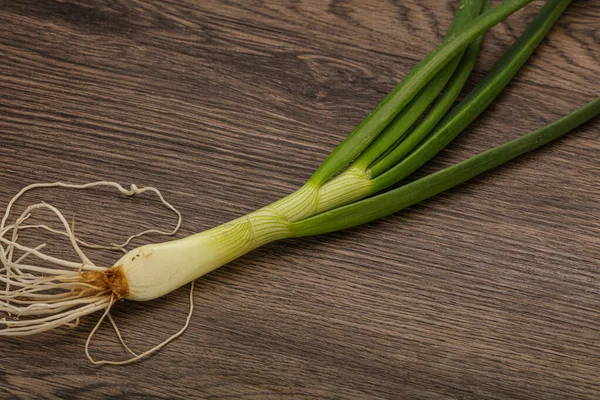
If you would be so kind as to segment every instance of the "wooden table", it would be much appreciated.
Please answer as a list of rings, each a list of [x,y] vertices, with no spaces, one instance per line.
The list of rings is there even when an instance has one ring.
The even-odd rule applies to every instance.
[[[600,399],[600,121],[596,120],[553,144],[410,209],[367,226],[325,236],[276,242],[249,254],[197,281],[196,310],[187,333],[148,360],[125,367],[95,367],[84,358],[84,342],[100,315],[87,316],[76,329],[65,329],[21,339],[1,339],[0,384],[2,398],[34,398],[377,399]],[[157,186],[184,214],[181,236],[203,230],[260,207],[298,188],[331,150],[427,52],[440,43],[458,2],[449,0],[390,1],[256,0],[0,0],[0,201],[4,204],[24,186],[35,182],[108,180]],[[481,117],[416,176],[428,173],[547,124],[600,95],[600,0],[575,0],[514,81]],[[78,236],[98,242],[113,242],[150,225],[172,226],[174,220],[151,195],[128,200],[105,189],[86,192],[47,190],[30,193],[19,206],[44,199],[75,219]],[[187,287],[158,300],[140,304],[121,302],[113,315],[134,350],[144,351],[180,328],[187,314]],[[466,89],[472,88],[524,28],[543,2],[536,1],[487,34],[480,59]],[[90,348],[96,358],[127,357],[106,323]],[[92,251],[96,263],[111,266],[118,254]],[[162,240],[154,235],[134,245]]]

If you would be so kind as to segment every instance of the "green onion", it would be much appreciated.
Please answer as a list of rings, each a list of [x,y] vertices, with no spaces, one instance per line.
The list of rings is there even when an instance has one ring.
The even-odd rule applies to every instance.
[[[11,206],[20,195],[31,188],[54,186],[84,188],[101,185],[113,186],[128,196],[152,190],[170,208],[156,189],[132,186],[129,191],[111,182],[99,182],[86,185],[56,184],[34,184],[24,189],[9,203],[5,216],[0,222],[0,282],[4,282],[5,290],[0,292],[0,311],[27,318],[20,320],[0,319],[0,336],[22,336],[76,323],[81,316],[100,310],[107,316],[113,303],[120,299],[143,301],[160,297],[252,250],[274,240],[320,234],[353,227],[389,215],[451,188],[555,139],[600,114],[600,97],[551,125],[481,153],[464,161],[395,189],[387,190],[432,158],[473,121],[496,97],[516,74],[569,4],[571,0],[548,0],[524,32],[479,84],[456,106],[450,110],[474,66],[484,32],[532,0],[507,0],[488,11],[489,0],[461,0],[447,37],[441,45],[424,58],[326,159],[307,182],[297,191],[265,207],[217,227],[182,239],[143,246],[128,252],[110,268],[96,267],[81,250],[86,244],[75,238],[74,229],[57,209],[45,203],[30,206],[13,224],[6,225]],[[65,232],[44,228],[67,237],[79,258],[77,262],[63,260],[44,254],[43,245],[33,248],[17,243],[18,233],[30,213],[41,208],[50,209],[60,220]],[[127,348],[134,358],[117,364],[137,360],[158,349],[182,333],[189,322],[189,315],[185,326],[168,340],[149,351],[138,355]],[[53,267],[33,265],[25,259],[34,257]],[[131,238],[121,245],[110,245],[111,249],[124,249]],[[14,249],[25,253],[14,261]],[[86,353],[92,362],[87,347],[97,325],[86,342]],[[174,235],[180,223],[172,232],[152,231]]]
[[[370,141],[365,139],[377,131],[384,120],[389,124],[395,115],[454,57],[487,29],[528,2],[508,0],[475,18],[470,25],[452,38],[446,40],[412,71],[403,82],[392,91],[368,118],[363,121],[350,137],[334,150],[308,182],[296,192],[268,206],[213,229],[176,241],[146,246],[133,250],[115,264],[125,271],[128,283],[128,298],[135,300],[147,300],[161,296],[186,283],[254,249],[272,241],[324,230],[330,231],[335,225],[329,216],[344,217],[338,222],[364,218],[351,212],[357,207],[357,213],[367,215],[361,204],[378,204],[371,199],[348,206],[342,205],[370,196],[394,183],[433,156],[476,117],[492,101],[528,58],[555,21],[569,4],[569,0],[549,0],[520,37],[476,88],[440,122],[434,132],[410,155],[385,173],[373,179],[356,172],[356,168],[319,184],[325,176],[331,178],[330,169],[336,164],[338,173],[355,154],[357,148],[366,149]],[[384,202],[390,202],[396,192],[390,191]],[[374,207],[374,212],[383,213],[389,208]],[[579,121],[579,113],[566,121]],[[585,116],[596,108],[584,108]],[[389,117],[376,117],[385,114]]]

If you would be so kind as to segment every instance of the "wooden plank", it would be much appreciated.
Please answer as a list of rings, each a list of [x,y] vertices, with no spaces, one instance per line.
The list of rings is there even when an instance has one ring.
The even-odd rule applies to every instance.
[[[83,318],[80,327],[19,339],[4,339],[0,362],[0,397],[95,398],[105,397],[295,399],[335,398],[588,399],[600,397],[600,187],[600,122],[594,121],[561,140],[411,209],[367,226],[328,235],[270,244],[208,275],[197,283],[197,310],[185,335],[150,359],[128,367],[92,367],[84,357],[83,342],[99,316]],[[181,236],[206,229],[264,205],[298,188],[331,150],[427,52],[440,42],[454,12],[456,1],[322,0],[127,0],[0,0],[0,201],[3,205],[27,183],[57,181],[85,182],[102,179],[157,186],[185,215]],[[600,2],[575,0],[528,63],[496,102],[463,134],[419,173],[428,173],[551,122],[597,96],[600,91]],[[80,237],[110,243],[148,226],[173,224],[173,220],[151,196],[128,200],[106,191],[76,192],[50,190],[31,193],[17,209],[42,198],[74,217]],[[139,352],[159,342],[181,327],[187,311],[187,290],[183,289],[150,303],[120,303],[113,313],[127,340]],[[543,2],[537,1],[494,29],[486,38],[478,66],[467,87],[472,87],[524,28]],[[102,327],[91,349],[96,357],[126,357],[108,326]],[[92,252],[95,262],[109,266],[118,255]],[[135,245],[160,239],[153,236]]]

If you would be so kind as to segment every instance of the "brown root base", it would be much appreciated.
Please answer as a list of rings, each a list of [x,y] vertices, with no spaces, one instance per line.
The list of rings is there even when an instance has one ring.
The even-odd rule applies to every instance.
[[[82,277],[89,283],[97,287],[111,292],[114,294],[116,299],[121,299],[129,296],[129,291],[126,277],[124,272],[122,266],[116,266],[102,272],[90,271],[82,273]]]

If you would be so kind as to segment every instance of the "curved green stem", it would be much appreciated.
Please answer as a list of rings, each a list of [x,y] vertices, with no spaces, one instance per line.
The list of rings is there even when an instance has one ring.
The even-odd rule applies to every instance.
[[[373,179],[367,172],[352,165],[337,176],[320,186],[310,181],[297,192],[282,200],[281,213],[287,216],[290,221],[298,221],[372,195],[392,185],[416,169],[436,154],[444,147],[478,115],[502,90],[532,53],[558,17],[568,4],[570,0],[549,0],[528,26],[526,30],[475,89],[437,125],[436,132],[411,154],[389,170]],[[394,150],[405,151],[408,146],[413,146],[422,141],[418,135],[424,135],[452,102],[470,71],[470,65],[459,68],[447,86],[449,90],[440,99],[431,112],[415,131],[405,139],[408,143]],[[474,63],[477,43],[473,42],[470,46],[464,59],[465,62]],[[305,207],[301,209],[296,204],[301,204]]]
[[[378,160],[375,161],[366,171],[367,175],[373,177],[377,177],[391,168],[404,158],[408,154],[432,131],[437,124],[454,104],[472,71],[476,63],[480,47],[483,40],[483,36],[481,36],[468,47],[460,64],[445,88],[444,92],[426,116],[411,133],[404,138],[390,151]],[[489,0],[486,0],[488,4],[484,5],[484,10],[489,4]]]
[[[451,110],[437,126],[434,133],[413,152],[398,164],[373,180],[375,189],[380,190],[384,189],[399,181],[417,169],[439,152],[480,114],[497,96],[511,80],[530,56],[559,17],[572,0],[548,0],[523,33],[483,79],[458,106]]]
[[[366,172],[371,163],[377,159],[399,140],[403,137],[408,130],[442,91],[459,66],[464,69],[470,65],[464,62],[465,58],[477,58],[482,36],[466,48],[469,54],[463,58],[465,50],[461,51],[430,81],[426,85],[392,121],[381,133],[358,157],[351,166]],[[454,19],[446,35],[449,38],[465,30],[474,18],[489,7],[489,0],[462,0],[458,6]],[[470,74],[474,61],[468,71],[464,71],[465,79]]]
[[[295,237],[321,234],[348,228],[370,222],[394,213],[447,190],[484,172],[501,165],[524,153],[531,151],[556,139],[596,116],[600,115],[600,97],[571,114],[537,131],[525,135],[519,138],[488,150],[466,160],[401,187],[371,198],[314,216],[308,219],[296,222],[290,225],[290,230]]]
[[[344,141],[333,150],[313,175],[308,181],[320,187],[324,182],[345,167],[361,153],[424,86],[447,64],[472,42],[493,26],[532,1],[533,0],[505,0],[504,2],[481,15],[474,20],[469,28],[454,37],[450,37],[425,57],[384,99],[353,131]]]

